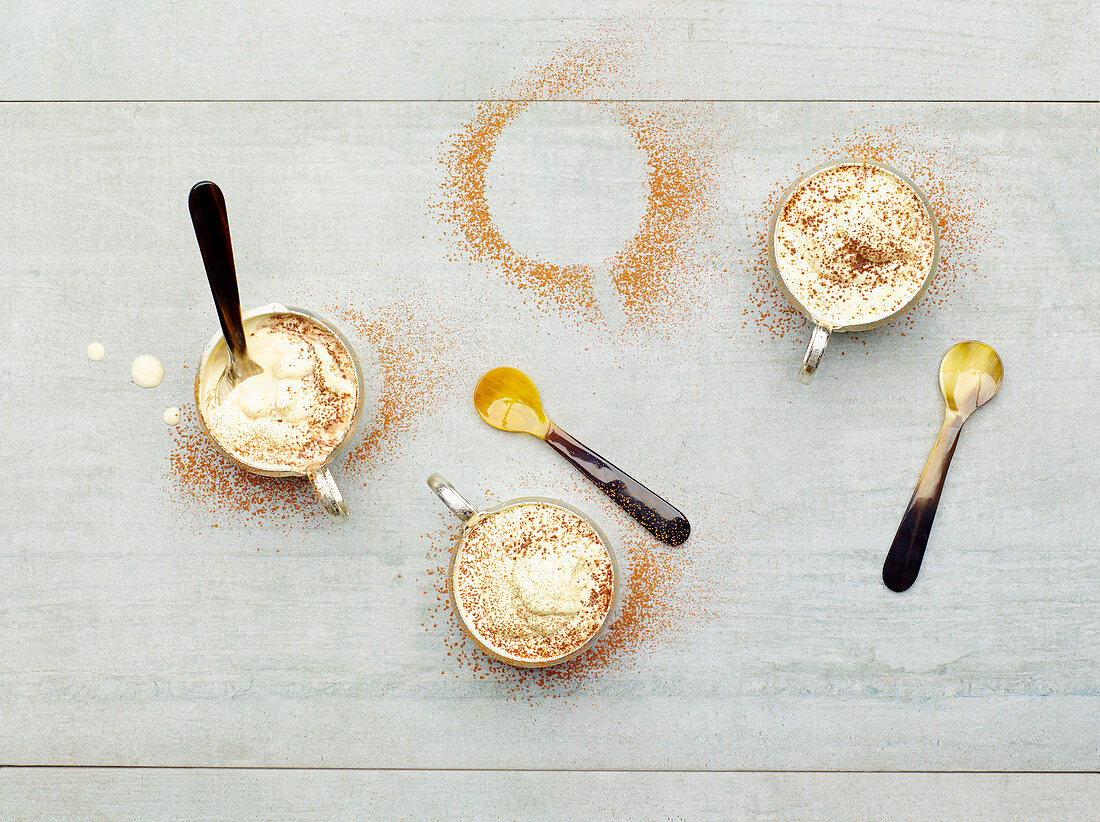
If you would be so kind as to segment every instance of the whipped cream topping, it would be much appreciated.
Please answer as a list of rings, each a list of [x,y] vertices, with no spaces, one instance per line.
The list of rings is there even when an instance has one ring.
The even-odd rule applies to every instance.
[[[827,168],[809,178],[790,196],[776,222],[773,248],[778,272],[796,300],[823,326],[837,328],[877,321],[904,307],[921,291],[935,255],[932,218],[914,189],[894,174],[872,165],[853,163]]]
[[[328,329],[297,314],[277,313],[254,316],[244,321],[248,354],[261,367],[262,372],[239,383],[219,404],[216,387],[225,369],[227,354],[223,340],[205,361],[200,379],[199,404],[207,428],[220,445],[244,463],[268,470],[306,473],[319,467],[345,436],[354,418],[359,396],[353,357]]]
[[[535,663],[553,661],[580,648],[600,630],[611,606],[614,590],[614,574],[610,555],[597,534],[584,519],[561,507],[538,503],[517,505],[478,519],[464,537],[455,562],[452,581],[456,603],[468,627],[482,643],[503,655]]]

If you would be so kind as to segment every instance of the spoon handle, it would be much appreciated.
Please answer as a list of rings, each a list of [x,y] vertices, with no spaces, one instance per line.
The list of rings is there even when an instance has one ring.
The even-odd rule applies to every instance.
[[[224,196],[217,185],[207,180],[194,185],[189,196],[189,208],[202,257],[224,337],[235,358],[242,361],[246,354],[246,342],[241,313],[239,294]]]
[[[902,519],[883,566],[882,577],[886,586],[897,593],[907,590],[917,578],[948,470],[965,417],[947,410],[944,422]]]
[[[690,525],[684,514],[664,499],[591,450],[552,423],[544,440],[575,467],[592,481],[617,504],[661,541],[673,546],[678,546],[687,540],[690,534]]]

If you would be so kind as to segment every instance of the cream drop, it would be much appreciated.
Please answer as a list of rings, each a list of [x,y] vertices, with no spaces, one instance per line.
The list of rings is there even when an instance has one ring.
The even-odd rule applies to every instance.
[[[181,410],[177,407],[168,407],[163,411],[162,418],[164,423],[170,426],[175,426],[179,424],[181,417]]]
[[[131,368],[132,381],[141,388],[155,388],[160,384],[164,376],[164,369],[161,363],[156,357],[149,355],[139,355],[133,362]]]
[[[99,362],[105,357],[105,348],[100,342],[91,342],[86,349],[86,353],[89,360]]]

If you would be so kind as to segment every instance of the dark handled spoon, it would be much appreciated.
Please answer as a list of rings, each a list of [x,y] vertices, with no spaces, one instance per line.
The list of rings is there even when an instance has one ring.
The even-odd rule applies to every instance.
[[[239,382],[262,372],[262,368],[248,356],[224,195],[217,185],[207,180],[194,185],[189,196],[189,208],[197,239],[228,351],[227,370],[217,385],[217,398],[220,403]]]
[[[474,393],[474,402],[480,416],[490,425],[503,431],[527,433],[544,440],[659,540],[673,546],[682,544],[690,536],[690,525],[684,514],[664,499],[556,426],[544,413],[537,388],[526,374],[514,368],[502,367],[491,370],[479,380]]]
[[[1003,365],[997,353],[985,343],[969,341],[956,344],[945,355],[941,364],[939,379],[945,402],[944,422],[897,531],[883,567],[882,578],[887,587],[896,592],[906,591],[917,578],[947,473],[962,425],[976,409],[990,400],[997,391],[1003,379]]]

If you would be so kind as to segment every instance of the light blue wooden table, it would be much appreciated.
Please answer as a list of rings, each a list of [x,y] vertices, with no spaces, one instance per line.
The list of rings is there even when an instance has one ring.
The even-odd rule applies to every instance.
[[[1097,6],[1083,2],[987,3],[490,3],[409,7],[396,3],[91,4],[4,10],[0,55],[0,255],[6,302],[0,435],[7,491],[0,537],[0,765],[0,818],[590,818],[1095,819],[1100,799],[1100,565],[1096,487],[1100,338]],[[470,119],[477,101],[497,96],[564,45],[610,41],[628,50],[630,68],[604,96],[692,118],[709,139],[717,209],[692,284],[695,306],[681,325],[613,335],[528,305],[492,268],[456,253],[427,204],[439,194],[441,145]],[[440,379],[441,399],[393,448],[383,469],[341,473],[354,514],[349,524],[254,522],[174,501],[166,466],[174,442],[159,413],[188,401],[196,356],[215,325],[184,201],[191,183],[214,178],[227,195],[245,304],[356,305],[371,315],[400,298],[420,306],[454,366]],[[547,493],[593,510],[618,541],[633,534],[537,442],[506,437],[477,421],[468,397],[478,373],[503,362],[531,372],[553,417],[683,507],[695,525],[679,593],[711,604],[600,677],[521,700],[451,659],[424,573],[444,522],[423,478],[438,469],[480,501]],[[988,229],[957,292],[917,318],[912,329],[836,340],[814,386],[794,381],[801,331],[774,336],[746,319],[762,204],[839,133],[904,127],[917,150],[957,156],[956,175]],[[533,104],[502,137],[491,174],[498,217],[514,246],[565,262],[603,259],[629,236],[640,212],[645,163],[608,108],[575,101]],[[903,597],[884,589],[877,571],[940,421],[935,372],[944,349],[965,337],[991,342],[1006,361],[1004,389],[963,431],[919,583]],[[156,353],[168,372],[161,388],[143,392],[128,382],[128,364],[139,353]],[[83,347],[96,338],[108,348],[103,363],[88,362]]]

